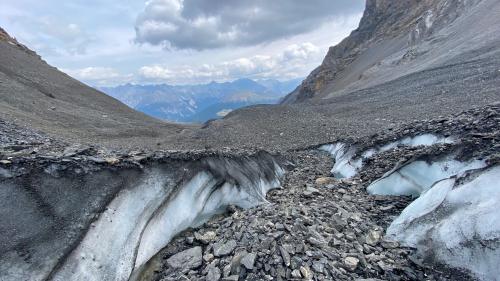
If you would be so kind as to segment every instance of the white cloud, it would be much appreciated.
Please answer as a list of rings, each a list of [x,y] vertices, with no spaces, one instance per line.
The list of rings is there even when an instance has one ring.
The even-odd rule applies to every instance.
[[[79,69],[63,69],[61,70],[74,78],[92,85],[102,86],[113,85],[121,84],[131,82],[133,79],[133,74],[121,74],[116,70],[112,68],[106,67],[87,67]]]
[[[284,79],[305,76],[321,62],[328,47],[338,42],[358,25],[364,0],[321,0],[301,1],[279,0],[274,1],[260,0],[149,0],[144,6],[144,1],[90,1],[78,0],[62,2],[55,0],[18,0],[4,2],[0,11],[0,25],[21,42],[34,50],[52,65],[67,70],[76,78],[92,85],[101,85],[109,82],[110,86],[122,82],[148,83],[159,82],[174,84],[232,80],[244,77],[254,78],[265,77]],[[163,47],[170,44],[170,38],[175,43],[167,53]],[[146,35],[141,40],[138,31],[141,27]],[[148,44],[136,44],[137,40]]]
[[[289,60],[298,59],[302,59],[306,60],[307,59],[312,55],[318,52],[319,52],[319,48],[313,44],[309,42],[305,42],[307,43],[299,44],[295,44],[288,46],[285,50],[283,54],[284,59],[291,59]]]
[[[139,69],[139,74],[144,77],[150,79],[162,79],[166,80],[171,78],[173,77],[172,73],[169,69],[156,65],[152,66],[144,66]]]
[[[295,78],[305,76],[308,70],[302,67],[311,60],[315,61],[319,60],[322,55],[319,50],[319,48],[310,42],[300,44],[292,44],[287,47],[280,53],[273,55],[256,55],[249,57],[245,57],[214,64],[204,64],[196,67],[190,66],[183,66],[174,68],[170,68],[166,66],[158,65],[144,66],[139,69],[139,73],[143,81],[154,82],[181,83],[193,83],[206,82],[214,80],[220,81],[224,81],[236,79],[243,77],[254,78]]]

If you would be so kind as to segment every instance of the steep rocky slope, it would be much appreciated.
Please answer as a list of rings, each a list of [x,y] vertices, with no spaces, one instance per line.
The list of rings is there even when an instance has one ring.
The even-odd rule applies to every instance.
[[[19,43],[1,29],[0,39],[0,118],[17,121],[17,123],[42,130],[56,136],[77,140],[84,139],[90,142],[100,141],[106,139],[115,139],[148,136],[153,138],[158,137],[163,140],[186,127],[178,125],[159,121],[131,109],[120,102],[72,78],[46,63],[34,52]]]
[[[330,48],[321,66],[314,70],[302,84],[282,102],[291,103],[336,96],[377,85],[424,70],[429,70],[454,64],[457,57],[468,56],[470,61],[477,59],[499,44],[498,20],[500,13],[498,2],[493,0],[425,1],[415,1],[409,0],[401,1],[367,0],[365,12],[358,28],[338,45]],[[478,53],[470,51],[485,50]]]

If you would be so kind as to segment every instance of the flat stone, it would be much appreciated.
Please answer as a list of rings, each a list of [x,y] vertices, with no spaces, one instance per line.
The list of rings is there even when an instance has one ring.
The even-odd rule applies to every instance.
[[[217,257],[225,256],[231,253],[236,248],[237,244],[235,240],[229,240],[228,242],[224,243],[214,243],[213,248],[214,252],[214,256]]]
[[[291,260],[290,255],[286,249],[282,246],[279,247],[279,248],[283,261],[285,265],[285,266],[289,267],[291,263]]]
[[[319,262],[313,262],[312,267],[315,272],[319,273],[323,273],[325,265],[323,264],[325,263]]]
[[[397,241],[393,241],[385,240],[381,242],[382,247],[386,249],[393,249],[399,247],[399,243]]]
[[[337,183],[338,181],[338,180],[332,177],[320,177],[315,180],[316,185],[320,186],[324,186],[330,184]]]
[[[215,281],[216,281],[220,280],[221,276],[221,272],[219,268],[214,266],[211,266],[208,271],[207,275],[206,276],[206,280]]]
[[[390,205],[386,206],[380,206],[379,209],[383,211],[387,211],[393,209],[394,207],[394,205]]]
[[[239,279],[239,275],[232,275],[227,277],[226,277],[221,280],[225,281],[238,281]]]
[[[251,270],[254,268],[255,261],[256,257],[256,254],[252,253],[248,253],[248,254],[244,256],[241,260],[241,263],[246,269]]]
[[[197,247],[191,248],[176,254],[167,259],[167,263],[170,267],[178,269],[187,270],[196,268],[202,265],[202,248],[198,246]]]
[[[302,193],[306,196],[308,196],[319,193],[321,192],[317,189],[308,184],[305,191]]]

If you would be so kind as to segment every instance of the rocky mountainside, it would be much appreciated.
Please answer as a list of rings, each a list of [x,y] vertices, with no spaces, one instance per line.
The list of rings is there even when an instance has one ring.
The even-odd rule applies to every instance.
[[[179,122],[201,122],[222,117],[229,112],[241,107],[258,104],[273,104],[278,103],[280,99],[295,88],[301,82],[300,78],[288,81],[269,80],[255,81],[248,79],[239,79],[231,82],[219,83],[214,82],[207,84],[174,86],[165,84],[151,85],[134,85],[128,84],[115,87],[103,87],[98,89],[121,101],[132,108],[160,119]]]
[[[46,63],[34,52],[20,44],[2,29],[0,35],[0,119],[15,120],[18,124],[42,130],[55,136],[77,140],[85,139],[90,142],[96,142],[100,140],[149,135],[153,137],[162,135],[160,139],[168,139],[168,136],[185,128],[177,124],[171,124],[154,119],[132,109],[118,101],[72,78]],[[160,131],[152,128],[163,128]]]
[[[291,103],[336,96],[384,83],[417,72],[452,65],[457,57],[472,56],[479,56],[479,53],[467,53],[474,50],[487,49],[499,42],[498,29],[498,17],[500,13],[496,0],[422,1],[404,0],[406,1],[367,0],[365,11],[358,28],[339,44],[330,48],[322,64],[310,74],[302,84],[282,102]]]

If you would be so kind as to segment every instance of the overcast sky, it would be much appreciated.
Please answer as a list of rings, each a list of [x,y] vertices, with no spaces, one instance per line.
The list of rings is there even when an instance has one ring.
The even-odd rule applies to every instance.
[[[21,42],[37,52],[48,62],[76,78],[94,86],[109,86],[127,83],[158,83],[181,84],[232,80],[243,77],[256,79],[271,78],[283,80],[305,76],[321,62],[329,46],[336,44],[357,27],[364,7],[364,0],[150,0],[75,0],[71,1],[49,0],[2,0],[0,11],[0,25]]]

